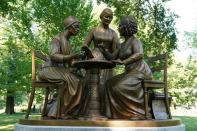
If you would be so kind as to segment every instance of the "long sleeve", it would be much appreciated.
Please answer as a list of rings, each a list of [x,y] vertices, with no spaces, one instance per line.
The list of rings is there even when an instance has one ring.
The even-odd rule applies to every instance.
[[[62,63],[68,62],[75,57],[75,54],[69,55],[65,55],[61,53],[60,44],[60,40],[59,40],[56,38],[54,38],[51,43],[50,46],[49,52],[51,60],[53,61],[51,62]]]
[[[62,53],[61,55],[60,42],[57,38],[55,38],[51,41],[50,45],[49,50],[50,57],[52,61],[52,62],[63,63],[63,57],[64,57]]]

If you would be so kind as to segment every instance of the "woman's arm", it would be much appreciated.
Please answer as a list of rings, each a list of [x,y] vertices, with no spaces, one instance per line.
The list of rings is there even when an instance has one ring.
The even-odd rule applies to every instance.
[[[127,42],[132,42],[131,47],[131,51],[132,49],[133,54],[126,59],[122,61],[123,63],[123,64],[127,65],[139,60],[143,59],[143,50],[141,42],[139,40],[133,39],[135,40],[129,41]]]
[[[60,41],[56,38],[54,38],[51,43],[50,46],[49,52],[51,60],[54,62],[58,63],[62,63],[69,62],[73,59],[79,56],[77,55],[79,54],[64,55],[60,52]]]
[[[83,47],[88,47],[91,43],[93,39],[93,30],[95,29],[92,29],[89,33],[84,42],[82,46],[82,51],[83,49]]]
[[[117,58],[119,51],[119,49],[117,49],[114,51],[112,52],[114,53],[110,53],[108,50],[107,52],[103,46],[98,46],[100,50],[104,56],[107,60],[113,60]]]
[[[120,45],[118,37],[115,31],[113,31],[113,35],[112,46],[112,53],[110,53],[110,52],[105,50],[104,47],[101,46],[100,49],[103,54],[104,55],[106,59],[111,60],[117,59],[119,52]]]

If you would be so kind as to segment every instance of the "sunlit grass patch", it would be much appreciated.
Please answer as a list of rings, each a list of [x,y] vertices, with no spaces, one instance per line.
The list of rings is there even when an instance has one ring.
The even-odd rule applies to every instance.
[[[25,115],[25,113],[17,113],[12,115],[0,114],[0,131],[13,131],[14,127],[15,124],[18,123],[19,118],[20,119],[24,119]],[[33,119],[40,119],[40,114],[34,114],[30,115],[30,118]]]
[[[197,116],[176,116],[176,118],[180,118],[182,121],[182,122],[186,127],[186,131],[197,131]]]
[[[14,124],[7,124],[9,125],[1,126],[0,127],[0,131],[9,131],[14,129]]]

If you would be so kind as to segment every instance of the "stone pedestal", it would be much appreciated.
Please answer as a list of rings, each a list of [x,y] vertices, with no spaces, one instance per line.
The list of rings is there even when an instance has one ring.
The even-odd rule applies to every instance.
[[[127,120],[110,120],[102,121],[94,120],[96,121],[90,120],[86,120],[82,121],[78,120],[19,120],[19,124],[16,124],[15,127],[14,131],[185,131],[185,127],[181,122],[181,121],[177,119],[174,119],[170,120],[139,120],[135,121]]]
[[[185,126],[182,124],[177,126],[163,127],[89,127],[69,126],[34,126],[26,125],[16,124],[15,127],[14,131],[185,131]]]

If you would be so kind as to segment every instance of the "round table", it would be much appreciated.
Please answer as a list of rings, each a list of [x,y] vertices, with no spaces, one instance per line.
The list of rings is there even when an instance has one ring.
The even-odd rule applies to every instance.
[[[84,117],[87,119],[102,119],[104,118],[101,113],[100,108],[100,104],[99,100],[101,99],[101,96],[99,96],[99,75],[100,69],[110,69],[116,66],[115,65],[115,64],[109,61],[103,60],[84,60],[82,61],[78,61],[73,63],[73,66],[79,68],[83,68],[87,70],[89,70],[90,74],[91,77],[87,79],[88,83],[88,88],[87,93],[89,94],[88,101],[86,107],[86,113]]]

